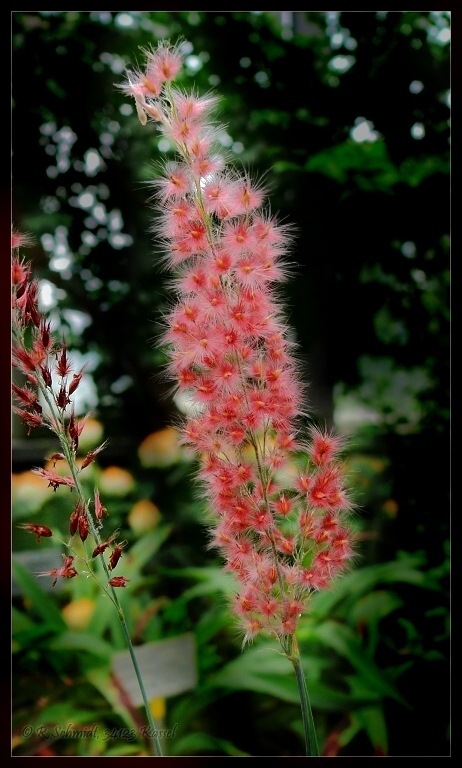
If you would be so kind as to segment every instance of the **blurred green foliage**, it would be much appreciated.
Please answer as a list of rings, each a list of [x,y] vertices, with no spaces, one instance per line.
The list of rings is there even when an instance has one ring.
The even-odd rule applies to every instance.
[[[143,128],[115,86],[140,57],[139,48],[163,38],[184,38],[190,48],[181,85],[220,93],[221,140],[235,162],[249,168],[269,185],[271,209],[297,229],[293,247],[294,277],[285,287],[289,320],[296,333],[309,390],[312,417],[350,435],[347,459],[357,506],[358,558],[353,571],[332,592],[316,595],[298,637],[324,755],[448,755],[449,702],[449,103],[449,11],[372,12],[16,11],[12,14],[13,134],[13,224],[33,237],[35,245],[26,252],[41,280],[42,298],[57,331],[65,334],[77,366],[88,363],[80,411],[93,410],[111,441],[98,466],[87,470],[89,496],[106,468],[115,465],[130,472],[135,482],[126,494],[106,496],[111,530],[119,527],[130,544],[124,557],[132,581],[122,593],[137,643],[192,631],[196,639],[199,687],[167,702],[166,722],[179,728],[166,746],[169,754],[255,755],[301,754],[302,734],[295,682],[286,661],[264,641],[243,651],[223,597],[230,587],[214,554],[208,551],[202,504],[194,492],[194,466],[184,458],[167,468],[142,466],[136,451],[142,439],[173,421],[178,411],[159,373],[164,357],[152,344],[158,315],[169,301],[164,278],[157,264],[158,247],[150,235],[149,181],[171,152],[151,127]],[[13,599],[14,754],[115,755],[143,754],[144,743],[58,739],[49,744],[19,736],[26,724],[89,724],[133,728],[141,715],[120,703],[109,676],[109,655],[123,647],[119,623],[92,580],[76,577],[57,592],[44,591],[18,561],[13,570],[19,593]],[[62,490],[45,498],[24,491],[13,496],[13,521],[38,520],[65,538],[70,501]],[[56,449],[38,429],[28,439],[14,421],[13,470],[18,476]],[[162,511],[159,525],[139,535],[129,524],[130,509],[146,498]],[[69,629],[62,609],[84,599],[98,605],[86,629]],[[13,552],[32,548],[27,533],[14,529]],[[39,545],[55,551],[54,540]]]

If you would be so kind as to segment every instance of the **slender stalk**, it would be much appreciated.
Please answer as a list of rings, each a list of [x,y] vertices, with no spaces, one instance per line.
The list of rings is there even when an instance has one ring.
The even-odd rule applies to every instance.
[[[117,611],[118,617],[121,623],[127,646],[141,693],[150,730],[151,744],[155,745],[153,751],[155,756],[163,756],[162,748],[160,742],[157,729],[152,714],[141,674],[123,610],[118,596],[113,586],[109,585],[110,595]],[[74,481],[76,490],[85,510],[91,534],[97,544],[101,544],[101,539],[85,500],[83,490],[78,477],[78,469],[75,463],[74,454],[65,435],[64,428],[59,417],[56,413],[54,405],[44,384],[39,378],[39,386],[56,423],[61,425],[58,435],[60,442]],[[104,555],[100,553],[99,557],[108,581],[111,577]]]
[[[301,664],[300,654],[295,636],[291,636],[290,641],[289,648],[284,648],[287,657],[293,665],[298,686],[299,691],[305,740],[306,756],[319,756],[319,750],[316,733],[308,692],[305,676]]]

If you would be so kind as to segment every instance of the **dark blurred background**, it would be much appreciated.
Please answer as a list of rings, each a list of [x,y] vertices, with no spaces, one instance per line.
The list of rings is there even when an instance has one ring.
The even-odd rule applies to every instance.
[[[41,301],[60,333],[65,334],[76,362],[88,365],[77,403],[82,414],[89,410],[103,423],[111,444],[100,461],[132,467],[141,440],[172,423],[177,409],[159,374],[163,354],[152,345],[156,319],[167,298],[165,278],[157,264],[157,246],[150,233],[149,181],[172,150],[151,125],[141,127],[131,104],[115,87],[124,80],[124,68],[142,62],[141,48],[164,38],[185,40],[186,64],[181,86],[220,93],[221,141],[235,161],[269,184],[272,212],[296,228],[293,250],[294,276],[284,287],[289,320],[300,346],[312,418],[350,436],[350,466],[356,481],[362,539],[360,567],[395,561],[401,551],[419,556],[423,572],[438,573],[438,589],[404,597],[402,654],[413,654],[412,670],[402,679],[402,694],[412,700],[411,710],[390,709],[390,754],[446,755],[448,710],[449,371],[450,95],[450,13],[445,11],[350,12],[56,11],[12,13],[12,214],[14,227],[31,235],[35,244],[26,251],[41,281]],[[13,420],[13,472],[20,472],[42,459],[44,435],[37,430],[27,439],[22,425]],[[417,747],[414,740],[418,732],[428,734],[426,746]]]

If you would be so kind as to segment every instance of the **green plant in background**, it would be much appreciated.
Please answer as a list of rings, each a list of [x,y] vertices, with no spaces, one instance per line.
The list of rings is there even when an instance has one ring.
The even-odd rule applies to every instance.
[[[14,748],[20,754],[67,754],[70,746],[81,755],[149,754],[152,732],[123,689],[127,679],[118,682],[114,672],[114,658],[126,648],[126,636],[111,600],[95,578],[86,578],[83,571],[84,544],[71,540],[79,575],[46,590],[30,572],[40,570],[27,538],[30,534],[27,529],[39,530],[39,523],[22,523],[26,519],[45,521],[53,527],[53,537],[42,540],[41,567],[60,564],[62,547],[51,544],[55,540],[65,541],[70,500],[52,491],[31,503],[27,483],[37,475],[26,472],[16,477],[13,501],[14,541],[13,572],[14,583],[13,634],[15,709],[13,718]],[[102,468],[94,461],[89,476],[83,470],[81,483],[85,498],[93,496],[95,480],[103,493],[111,512],[111,523],[129,543],[122,555],[126,585],[119,598],[131,640],[138,654],[140,647],[171,635],[173,631],[159,619],[163,606],[172,599],[162,594],[157,565],[158,553],[171,534],[172,526],[165,522],[157,506],[141,493],[152,493],[152,486],[140,482],[135,486],[133,476],[122,468],[113,466]],[[164,709],[164,696],[153,696],[153,684],[159,691],[159,681],[144,669],[146,690],[150,692],[149,708],[159,728]],[[148,456],[144,445],[140,445],[140,459],[156,463],[152,444],[163,435],[151,435],[149,441],[151,450]],[[179,451],[170,454],[170,464],[177,469],[182,457]],[[105,580],[105,568],[94,566],[97,579]],[[73,737],[65,732],[80,729],[86,736]],[[17,674],[21,668],[26,677]]]
[[[155,753],[162,757],[162,749],[150,708],[122,603],[116,590],[125,587],[130,580],[128,576],[114,574],[127,542],[118,540],[119,533],[117,529],[107,538],[102,537],[103,519],[108,513],[101,500],[99,489],[95,488],[91,503],[87,498],[80,475],[106,447],[105,442],[91,450],[77,463],[80,438],[86,419],[77,420],[71,397],[79,386],[84,370],[76,372],[68,355],[66,342],[58,343],[45,316],[38,311],[38,282],[31,277],[31,266],[19,257],[19,248],[27,244],[27,238],[12,232],[12,300],[13,364],[23,375],[24,385],[12,384],[14,396],[20,407],[13,408],[30,430],[44,425],[57,437],[59,450],[48,457],[53,469],[38,468],[32,471],[48,483],[55,493],[61,485],[75,491],[76,498],[68,522],[70,539],[60,541],[64,548],[62,564],[38,575],[53,577],[53,588],[60,578],[71,580],[80,575],[75,566],[84,574],[93,578],[106,601],[110,603],[119,621],[119,626],[129,652],[141,692]],[[20,528],[36,535],[37,541],[54,536],[52,529],[41,523],[20,523]],[[57,462],[65,463],[67,474],[54,471]],[[79,641],[88,646],[89,638],[80,636]]]

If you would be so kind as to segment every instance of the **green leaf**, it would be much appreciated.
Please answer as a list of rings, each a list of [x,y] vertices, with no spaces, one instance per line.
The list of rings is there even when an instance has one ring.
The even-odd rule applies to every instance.
[[[359,143],[349,139],[341,144],[330,147],[310,157],[304,166],[307,171],[320,173],[329,177],[341,184],[345,184],[349,178],[361,188],[370,190],[387,188],[401,181],[399,171],[389,159],[385,143],[379,140],[371,143]]]
[[[123,567],[124,575],[128,578],[134,579],[139,575],[142,569],[149,561],[168,537],[173,526],[162,525],[157,527],[153,530],[145,534],[134,544],[130,548],[123,559]]]
[[[86,651],[103,658],[109,661],[113,651],[111,645],[100,638],[87,632],[65,631],[55,640],[50,644],[50,648],[54,650],[61,650],[65,649]]]
[[[293,667],[286,657],[274,647],[264,644],[259,644],[243,653],[208,678],[206,685],[229,688],[233,690],[248,690],[269,695],[294,704],[300,702],[298,688]],[[376,696],[361,696],[357,701],[348,693],[339,692],[320,682],[319,678],[325,661],[320,659],[302,657],[302,663],[306,677],[311,705],[323,709],[336,710],[351,706],[353,701],[357,704],[375,702]]]
[[[24,612],[19,610],[14,606],[13,606],[11,610],[12,630],[12,635],[14,636],[18,633],[27,631],[32,629],[36,627],[36,624]]]
[[[384,755],[388,755],[388,735],[386,721],[382,707],[366,707],[353,713],[352,714],[352,721],[356,721],[366,732],[374,749]]]
[[[132,755],[136,756],[140,756],[140,746],[137,744],[130,744],[126,742],[125,744],[118,745],[105,750],[104,755],[105,757],[114,756],[128,756]]]
[[[114,616],[118,622],[119,620],[117,616],[116,609],[109,597],[104,593],[100,593],[96,601],[95,608],[87,628],[89,634],[100,637],[114,618]]]
[[[89,723],[93,723],[95,719],[95,710],[83,710],[76,708],[72,701],[66,701],[47,705],[42,711],[41,709],[31,724],[35,730],[41,726],[55,727],[58,726],[64,731],[72,725]]]
[[[249,754],[240,750],[230,741],[216,737],[203,733],[192,733],[176,741],[172,751],[172,755],[201,755],[205,752],[211,752],[216,755],[217,750],[221,750],[224,755],[235,756],[250,756]]]
[[[360,598],[353,608],[350,615],[351,621],[356,625],[363,623],[367,625],[375,624],[383,618],[403,605],[403,601],[398,596],[391,592],[384,590],[376,590]]]
[[[394,699],[407,706],[407,704],[397,691],[385,677],[381,671],[372,660],[367,657],[356,635],[349,627],[334,621],[324,621],[317,629],[316,636],[341,656],[347,659],[356,671],[364,680],[371,690],[383,696],[387,696]]]
[[[360,595],[369,593],[376,585],[400,582],[411,584],[422,588],[440,591],[442,586],[430,575],[419,569],[425,562],[425,558],[419,555],[413,556],[409,555],[397,560],[370,566],[358,569],[342,577],[333,585],[332,589],[318,592],[312,598],[310,604],[310,615],[323,618],[331,615],[340,601],[346,600],[346,604],[357,601]]]
[[[56,626],[46,623],[42,623],[39,625],[34,623],[31,628],[20,631],[14,634],[14,641],[12,651],[17,652],[21,650],[37,648],[39,641],[43,638],[49,638],[49,643],[51,644],[50,637],[56,636]]]
[[[269,673],[262,675],[257,672],[240,673],[233,669],[225,669],[214,675],[211,682],[215,685],[231,688],[235,690],[248,690],[269,695],[287,702],[294,703],[299,703],[299,694],[295,679],[279,675]]]
[[[449,170],[449,162],[448,157],[430,156],[416,158],[409,157],[400,165],[400,173],[402,180],[410,186],[415,187],[419,185],[423,179],[436,173],[448,174]]]
[[[138,725],[133,718],[131,713],[127,707],[123,704],[124,699],[119,688],[115,683],[110,673],[109,666],[88,669],[85,674],[86,679],[97,689],[110,704],[114,712],[120,715],[126,726],[131,730],[138,734]]]
[[[343,747],[349,744],[362,729],[361,724],[352,718],[351,719],[349,725],[342,730],[338,735],[337,742],[338,747]]]
[[[179,569],[162,569],[162,572],[169,576],[178,577],[185,579],[191,579],[199,582],[182,593],[181,599],[187,600],[215,592],[221,592],[225,594],[233,594],[236,589],[236,584],[234,579],[231,574],[218,567],[207,567],[201,568],[190,567]]]
[[[182,696],[172,700],[169,710],[169,716],[170,722],[174,723],[178,722],[178,733],[187,733],[193,729],[191,725],[205,709],[209,708],[213,703],[223,697],[223,691],[205,686],[198,686],[198,687]]]
[[[229,627],[231,619],[229,611],[220,606],[215,606],[203,613],[195,627],[195,634],[198,645],[204,645],[207,643],[222,630]]]
[[[65,628],[66,626],[60,612],[53,599],[49,597],[46,593],[40,586],[37,581],[13,556],[12,561],[12,566],[13,576],[24,597],[31,602],[34,612],[38,614],[44,621],[58,629]]]

